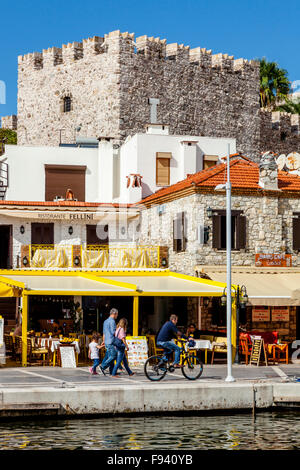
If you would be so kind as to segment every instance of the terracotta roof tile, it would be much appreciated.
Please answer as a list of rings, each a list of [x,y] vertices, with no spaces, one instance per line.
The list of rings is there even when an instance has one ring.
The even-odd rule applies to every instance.
[[[151,195],[141,201],[141,203],[152,202],[163,197],[169,196],[187,189],[193,186],[199,189],[214,189],[217,185],[226,183],[227,175],[226,163],[222,163],[188,176],[187,178],[168,187],[163,188]],[[259,180],[259,168],[258,164],[243,156],[238,156],[236,159],[231,156],[230,167],[230,179],[233,190],[239,190],[264,191],[258,184]],[[300,193],[300,176],[280,171],[278,173],[278,187],[281,191],[280,194],[299,191]]]

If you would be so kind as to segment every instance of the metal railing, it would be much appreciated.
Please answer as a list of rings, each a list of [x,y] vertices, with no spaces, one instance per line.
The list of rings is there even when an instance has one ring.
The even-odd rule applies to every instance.
[[[29,247],[29,266],[36,268],[62,268],[75,267],[76,265],[74,261],[77,256],[78,260],[77,266],[85,268],[144,268],[148,269],[155,268],[159,268],[160,262],[160,246],[142,245],[135,246],[125,245],[80,245],[80,255],[76,244],[76,253],[74,249],[74,245],[65,245],[51,244],[47,245],[39,244],[31,244]]]
[[[159,246],[142,245],[136,246],[121,245],[116,246],[110,245],[88,245],[85,247],[81,246],[81,259],[82,267],[89,268],[95,267],[106,268],[158,268],[160,261]]]
[[[68,267],[72,267],[73,263],[73,245],[51,245],[53,244],[45,245],[33,244],[29,246],[29,263],[30,267],[56,268],[59,267],[64,268]]]

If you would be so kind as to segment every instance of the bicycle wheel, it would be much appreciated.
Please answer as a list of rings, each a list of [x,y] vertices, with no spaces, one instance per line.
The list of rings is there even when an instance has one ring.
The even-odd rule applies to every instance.
[[[148,358],[144,365],[144,371],[147,378],[152,381],[158,381],[163,379],[167,372],[167,362],[163,361],[161,356],[150,356],[152,357]]]
[[[203,364],[197,357],[193,356],[188,356],[184,361],[182,369],[182,373],[184,377],[190,380],[195,380],[199,378],[202,374],[203,370]]]

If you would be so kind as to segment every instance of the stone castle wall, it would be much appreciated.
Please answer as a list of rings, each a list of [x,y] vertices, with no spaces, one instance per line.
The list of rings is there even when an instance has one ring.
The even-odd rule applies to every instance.
[[[212,55],[211,51],[174,44],[145,36],[134,39],[134,35],[115,31],[102,38],[94,37],[75,43],[64,45],[60,48],[52,48],[19,57],[18,102],[18,142],[22,145],[57,145],[60,141],[60,134],[63,142],[75,142],[75,127],[81,125],[80,134],[86,136],[112,136],[122,141],[130,134],[144,132],[145,124],[149,122],[150,110],[148,99],[152,97],[160,100],[158,107],[158,122],[170,124],[170,134],[186,134],[237,138],[237,150],[258,159],[260,126],[259,107],[259,68],[258,63],[220,54]],[[72,110],[66,113],[62,112],[62,101],[65,96],[72,97]]]
[[[278,154],[287,154],[291,152],[300,152],[300,137],[299,133],[300,129],[300,115],[281,112],[270,112],[263,110],[261,111],[260,128],[260,149],[262,153],[270,150]]]

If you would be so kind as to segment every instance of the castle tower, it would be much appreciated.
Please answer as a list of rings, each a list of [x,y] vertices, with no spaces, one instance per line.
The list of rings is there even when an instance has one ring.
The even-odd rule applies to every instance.
[[[160,100],[157,109],[157,122],[169,125],[170,134],[189,135],[202,135],[214,137],[236,137],[238,150],[253,158],[259,159],[260,120],[259,99],[259,67],[256,62],[236,59],[226,54],[214,54],[203,48],[192,49],[182,44],[167,44],[165,39],[142,36],[135,39],[133,34],[115,31],[101,37],[97,36],[64,45],[60,48],[52,48],[19,57],[18,100],[18,142],[22,145],[57,145],[61,143],[74,143],[77,134],[89,137],[109,136],[118,142],[124,141],[126,137],[145,130],[145,125],[149,122],[150,98]]]

